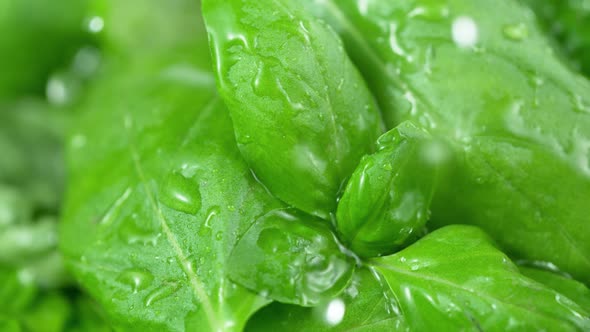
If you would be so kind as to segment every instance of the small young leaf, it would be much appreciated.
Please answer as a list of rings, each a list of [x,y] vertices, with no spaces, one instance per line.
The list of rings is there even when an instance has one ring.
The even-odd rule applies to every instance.
[[[424,131],[419,129],[407,121],[381,137],[378,142],[380,150],[374,154],[364,157],[348,183],[337,209],[337,227],[350,249],[360,256],[365,257],[379,256],[395,252],[412,238],[420,235],[429,216],[430,205],[435,186],[437,170],[446,153],[444,146],[433,139]]]
[[[204,0],[203,11],[210,38],[220,92],[230,111],[239,147],[243,155],[259,179],[279,198],[299,209],[326,219],[335,210],[337,195],[343,183],[352,172],[362,156],[373,151],[373,144],[381,132],[380,118],[370,94],[361,77],[347,56],[336,34],[321,21],[304,12],[296,1],[244,0],[217,1]]]
[[[432,135],[448,140],[457,163],[456,172],[441,183],[433,200],[431,226],[438,227],[458,222],[479,226],[492,236],[508,253],[522,259],[548,261],[586,283],[590,282],[590,234],[588,206],[590,189],[590,82],[568,68],[555,53],[546,37],[540,30],[531,11],[518,1],[506,0],[387,1],[335,0],[317,1],[307,0],[308,7],[321,15],[340,32],[351,57],[363,74],[381,106],[386,124],[391,128],[403,121],[410,121],[429,130]]]

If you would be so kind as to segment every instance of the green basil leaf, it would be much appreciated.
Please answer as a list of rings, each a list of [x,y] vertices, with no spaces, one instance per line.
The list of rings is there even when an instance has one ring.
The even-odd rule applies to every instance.
[[[293,209],[282,209],[269,212],[258,220],[239,241],[233,251],[229,261],[229,277],[244,286],[260,293],[273,300],[305,306],[315,305],[338,294],[349,282],[354,270],[354,262],[341,251],[333,233],[324,221]]]
[[[374,142],[380,133],[380,119],[370,94],[361,77],[347,56],[336,34],[322,22],[303,12],[296,1],[246,1],[242,0],[220,1],[204,0],[203,12],[209,33],[220,93],[229,108],[240,150],[258,178],[278,197],[303,211],[325,218],[335,210],[339,190],[362,156],[372,151]]]
[[[372,257],[393,253],[423,232],[426,221],[429,217],[431,200],[434,192],[438,165],[442,163],[446,153],[443,145],[430,137],[427,132],[419,129],[407,121],[385,134],[378,141],[380,150],[374,154],[365,157],[351,177],[339,203],[337,211],[337,227],[345,242],[353,252],[363,257]]]
[[[207,64],[192,64],[157,58],[156,63],[116,64],[107,65],[104,75],[95,85],[84,105],[85,112],[75,127],[69,143],[70,180],[61,231],[61,246],[68,264],[79,282],[104,307],[109,320],[117,329],[144,331],[221,330],[240,330],[250,314],[268,301],[225,279],[228,257],[239,236],[247,230],[258,216],[280,205],[256,181],[237,150],[230,119],[210,80],[201,78],[210,74]],[[126,92],[113,99],[113,91]],[[184,59],[190,59],[190,53],[184,53]],[[171,59],[177,59],[180,54],[173,54]]]
[[[409,247],[391,256],[375,259],[374,267],[383,277],[411,329],[422,331],[432,330],[447,331],[467,330],[482,331],[507,331],[540,330],[571,331],[586,330],[590,328],[590,313],[564,296],[548,288],[521,275],[517,266],[493,245],[486,234],[473,226],[454,225],[440,229],[428,235]]]
[[[575,302],[583,308],[590,309],[590,289],[583,284],[569,277],[559,274],[555,272],[532,267],[520,266],[519,268],[522,274],[557,291]]]
[[[246,325],[245,331],[259,332],[270,331],[334,331],[378,332],[409,331],[403,315],[396,313],[397,305],[394,298],[389,297],[388,292],[369,269],[363,268],[356,271],[351,284],[336,298],[328,300],[313,308],[308,308],[278,303],[273,303],[257,312]]]
[[[431,226],[438,227],[459,222],[477,225],[494,237],[509,254],[528,260],[548,261],[585,282],[590,282],[590,229],[588,225],[587,199],[590,195],[590,109],[590,82],[568,69],[555,54],[545,36],[537,27],[534,15],[518,2],[509,0],[386,1],[328,0],[309,7],[324,16],[341,33],[351,55],[367,80],[382,107],[387,124],[391,127],[402,121],[409,120],[428,129],[434,136],[446,138],[453,148],[456,170],[440,188],[433,201]]]

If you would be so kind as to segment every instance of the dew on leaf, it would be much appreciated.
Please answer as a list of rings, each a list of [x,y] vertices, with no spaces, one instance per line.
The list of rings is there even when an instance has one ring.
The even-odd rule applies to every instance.
[[[82,148],[86,145],[87,141],[87,137],[81,134],[74,134],[76,135],[72,135],[72,137],[70,140],[70,146],[74,149],[80,149]]]
[[[514,41],[520,41],[527,38],[529,33],[528,30],[527,26],[523,23],[517,23],[519,24],[515,24],[505,25],[502,30],[503,35],[507,38]]]
[[[201,195],[198,183],[191,178],[187,178],[178,172],[172,172],[167,178],[161,194],[160,199],[164,204],[173,209],[189,214],[196,214],[199,210],[201,206]]]
[[[212,230],[212,223],[216,217],[217,216],[219,215],[221,210],[219,206],[213,206],[208,209],[205,219],[201,225],[198,232],[199,235],[205,237],[205,236],[209,236]]]
[[[177,291],[181,287],[180,283],[174,281],[170,281],[165,283],[161,286],[150,292],[144,299],[144,303],[147,308],[156,302],[169,297]]]
[[[152,274],[148,271],[143,269],[128,269],[124,271],[118,276],[117,280],[122,283],[126,285],[131,287],[133,293],[136,293],[141,290],[145,289],[150,286],[154,278]]]
[[[158,240],[162,234],[149,229],[145,229],[138,226],[135,220],[131,219],[131,220],[128,219],[123,222],[119,229],[119,236],[130,245],[135,244],[150,245],[155,246]]]
[[[398,38],[398,34],[399,26],[397,23],[393,22],[394,23],[390,23],[389,30],[389,46],[394,53],[398,56],[405,60],[405,61],[410,63],[414,61],[414,59],[401,45]]]
[[[101,59],[100,52],[97,48],[90,46],[86,46],[79,49],[76,53],[73,60],[72,64],[72,68],[74,72],[78,75],[82,77],[89,77],[93,75],[97,70],[99,68]]]
[[[574,106],[574,110],[577,112],[582,113],[590,113],[590,107],[580,95],[574,94],[572,96],[572,102]]]
[[[48,102],[53,105],[60,106],[66,105],[71,102],[74,92],[74,83],[64,75],[53,75],[48,81],[46,87],[46,97]]]

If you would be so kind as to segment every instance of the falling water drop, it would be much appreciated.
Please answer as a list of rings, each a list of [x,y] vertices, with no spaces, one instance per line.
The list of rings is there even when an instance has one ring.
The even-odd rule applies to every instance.
[[[87,22],[87,28],[89,32],[94,33],[99,33],[103,30],[104,26],[104,19],[98,16],[94,16],[90,18],[89,18]]]
[[[475,46],[478,40],[478,28],[475,22],[471,17],[465,16],[461,16],[456,18],[453,22],[451,31],[453,40],[456,45],[462,48],[469,48]]]
[[[330,325],[333,326],[340,324],[343,320],[346,308],[344,301],[340,298],[336,298],[329,302],[326,308],[324,317],[326,322]]]

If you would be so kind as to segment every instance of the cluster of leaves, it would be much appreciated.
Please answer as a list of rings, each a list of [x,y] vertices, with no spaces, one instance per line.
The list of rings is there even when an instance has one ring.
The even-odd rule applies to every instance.
[[[581,31],[588,28],[583,1],[447,0],[201,0],[93,0],[87,3],[76,1],[60,20],[59,11],[8,1],[8,15],[0,14],[0,27],[13,25],[26,6],[47,14],[43,22],[63,21],[51,32],[41,22],[0,46],[0,50],[23,44],[29,57],[41,33],[50,47],[46,57],[29,68],[10,57],[5,64],[11,74],[0,79],[0,149],[4,157],[0,161],[0,330],[15,331],[403,331],[537,331],[590,331],[590,219],[587,204],[590,188],[590,81],[581,75],[590,64],[584,57],[590,42]],[[21,97],[36,94],[47,80],[47,101]],[[61,195],[65,175],[61,152],[66,147],[67,175],[65,200]],[[86,25],[92,37],[79,30]]]

